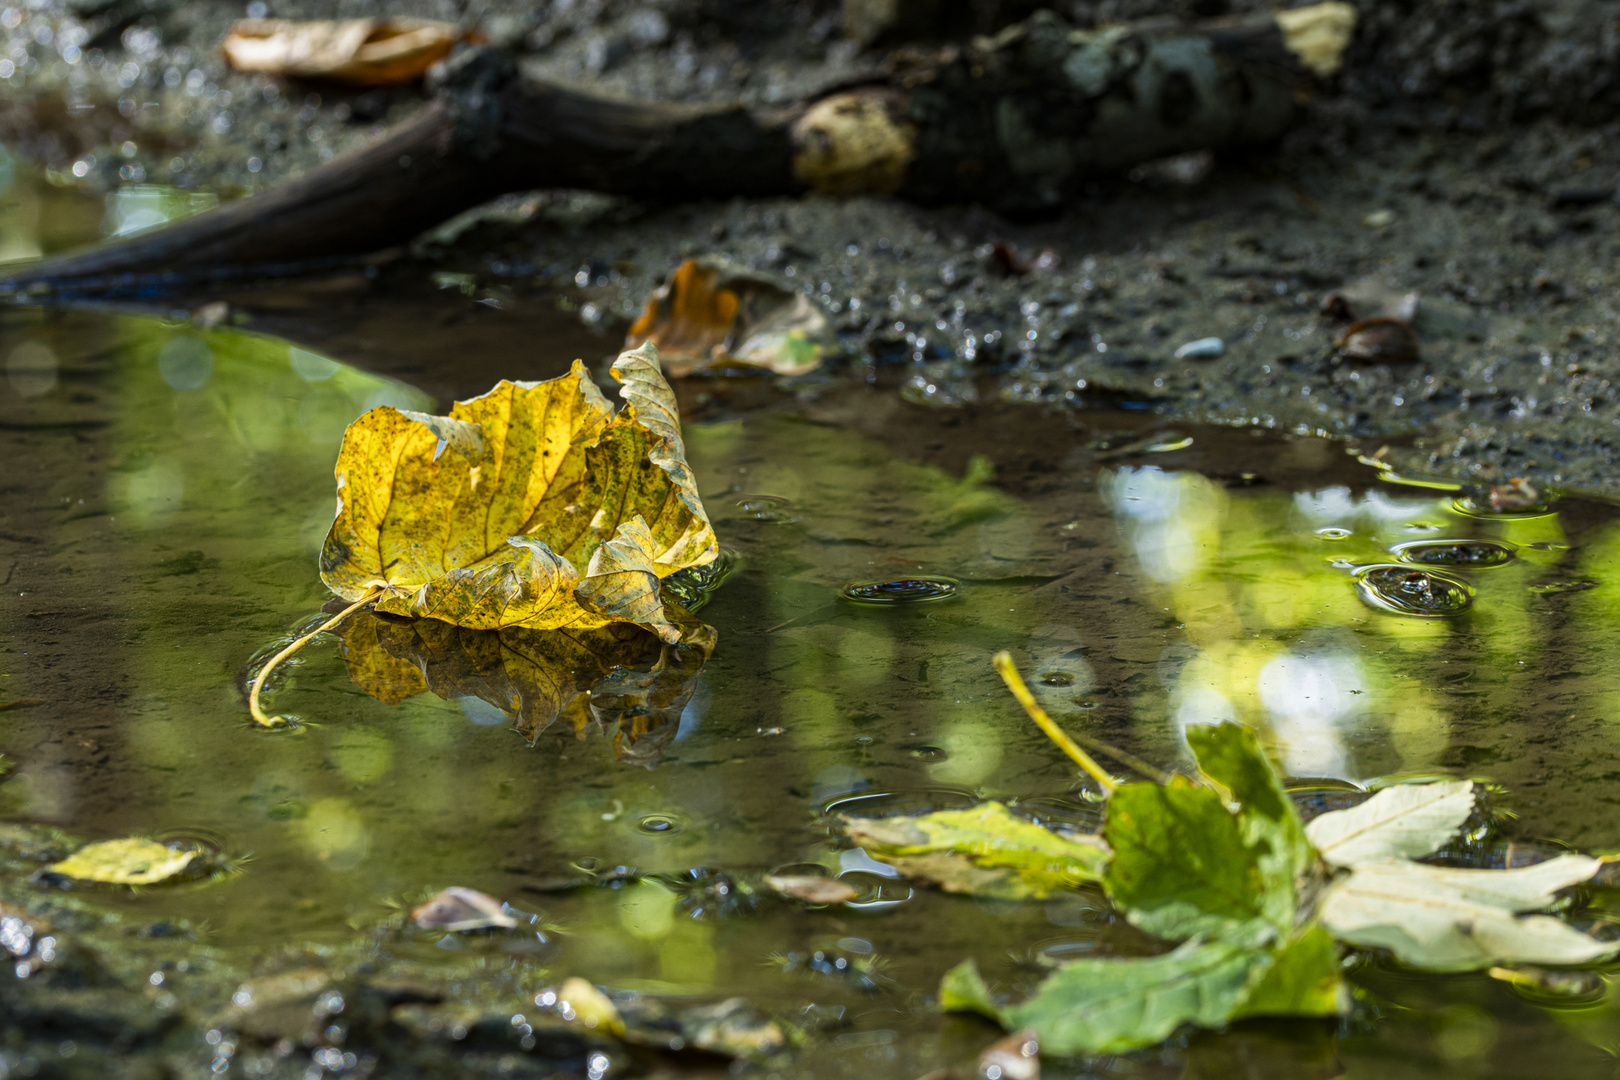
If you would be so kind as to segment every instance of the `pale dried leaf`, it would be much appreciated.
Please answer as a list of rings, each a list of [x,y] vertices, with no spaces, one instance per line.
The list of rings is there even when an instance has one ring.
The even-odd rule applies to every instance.
[[[502,902],[482,892],[465,887],[451,886],[411,912],[411,919],[419,928],[461,932],[495,928],[509,929],[518,926],[517,920],[507,913]]]
[[[1329,865],[1345,867],[1384,858],[1423,858],[1452,838],[1471,812],[1474,801],[1473,783],[1466,781],[1451,781],[1417,785],[1399,785],[1386,788],[1358,806],[1319,815],[1306,826],[1306,837]]]
[[[423,76],[430,66],[447,55],[461,35],[452,23],[410,18],[362,19],[300,21],[273,19],[245,19],[233,24],[222,46],[227,59],[235,69],[293,77],[329,79],[360,85],[386,85],[413,81]]]
[[[1482,870],[1435,867],[1396,858],[1360,864],[1346,878],[1331,885],[1322,898],[1317,916],[1336,938],[1356,946],[1389,948],[1401,961],[1430,970],[1470,970],[1502,963],[1583,964],[1620,952],[1620,943],[1597,941],[1554,917],[1516,913],[1550,907],[1557,891],[1590,879],[1601,865],[1600,859],[1570,854],[1530,866],[1508,870]]]

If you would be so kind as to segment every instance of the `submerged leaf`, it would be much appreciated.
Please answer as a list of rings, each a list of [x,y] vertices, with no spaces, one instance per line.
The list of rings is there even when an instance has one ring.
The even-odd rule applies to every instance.
[[[344,624],[342,650],[352,680],[370,695],[393,705],[427,689],[444,698],[476,697],[513,716],[514,728],[532,744],[558,718],[569,717],[581,738],[591,725],[613,733],[615,751],[623,761],[654,765],[674,732],[718,637],[713,629],[672,608],[683,638],[681,644],[668,644],[641,628],[623,622],[587,631],[543,631],[515,628],[493,631],[472,630],[429,619],[413,620],[359,614]]]
[[[674,376],[700,369],[719,366],[762,367],[778,374],[797,375],[819,366],[828,336],[828,319],[801,291],[786,289],[762,275],[736,269],[716,260],[688,258],[676,269],[669,282],[656,292],[629,331],[625,347],[654,343]]]
[[[1059,834],[1015,815],[1001,803],[991,801],[968,809],[943,811],[918,816],[871,819],[848,817],[842,819],[850,839],[873,857],[895,866],[905,876],[936,883],[946,891],[1013,899],[1043,899],[1056,890],[1099,880],[1108,856],[1107,846],[1096,836]]]
[[[622,354],[612,367],[628,405],[615,414],[578,361],[569,375],[541,383],[503,382],[485,396],[455,405],[449,418],[376,407],[348,426],[336,465],[339,509],[322,551],[321,577],[338,595],[355,602],[380,587],[377,610],[480,629],[512,628],[590,630],[621,621],[644,626],[672,643],[681,633],[659,596],[661,578],[714,560],[719,551],[684,455],[673,393],[659,372],[656,351],[650,347]]]
[[[87,844],[67,858],[46,867],[46,872],[81,882],[133,886],[152,885],[189,875],[198,861],[204,857],[200,849],[185,847],[170,847],[152,840],[136,838],[124,838]]]
[[[1225,1023],[1242,1003],[1251,986],[1271,964],[1272,954],[1225,943],[1187,942],[1169,954],[1149,958],[1076,960],[1062,966],[1026,1001],[999,1011],[1003,1025],[1015,1030],[1034,1029],[1045,1052],[1063,1056],[1120,1052],[1160,1042],[1185,1022],[1211,1027]]]
[[[1319,815],[1306,827],[1306,835],[1329,865],[1350,868],[1360,863],[1387,858],[1421,858],[1438,849],[1454,835],[1471,813],[1474,802],[1473,784],[1467,780],[1413,785],[1398,785],[1384,789],[1360,805]]]
[[[1224,787],[1237,806],[1236,815],[1242,837],[1253,851],[1264,885],[1261,901],[1267,918],[1284,934],[1294,923],[1297,885],[1314,863],[1314,855],[1304,827],[1280,778],[1250,730],[1234,723],[1188,727],[1187,739],[1198,760],[1200,771]]]
[[[1501,963],[1582,964],[1620,952],[1620,942],[1601,942],[1550,916],[1516,914],[1550,907],[1558,890],[1589,880],[1601,865],[1600,859],[1570,854],[1529,866],[1502,871],[1436,867],[1400,859],[1388,859],[1358,864],[1346,878],[1333,884],[1323,895],[1319,909],[1320,921],[1336,938],[1356,946],[1389,948],[1400,961],[1430,970],[1471,970]]]
[[[1133,924],[1150,933],[1174,942],[1199,934],[1258,947],[1291,928],[1274,920],[1285,901],[1273,894],[1283,886],[1263,873],[1258,852],[1245,840],[1240,825],[1216,791],[1175,776],[1170,784],[1137,783],[1120,786],[1109,800],[1104,837],[1114,853],[1103,879],[1110,897]],[[1286,881],[1288,911],[1293,911],[1293,880]]]

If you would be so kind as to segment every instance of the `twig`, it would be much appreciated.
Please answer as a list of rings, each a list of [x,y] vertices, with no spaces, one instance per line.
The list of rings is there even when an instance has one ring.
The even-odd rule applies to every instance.
[[[374,586],[357,601],[319,626],[295,640],[266,663],[253,683],[249,698],[250,713],[255,721],[263,727],[272,728],[287,726],[289,721],[282,717],[271,717],[264,713],[260,705],[261,692],[272,670],[284,660],[299,650],[310,640],[333,627],[362,606],[375,600],[382,591],[382,586]]]
[[[1038,703],[1020,675],[1009,652],[1004,650],[995,654],[992,662],[997,672],[1028,715],[1048,737],[1099,784],[1105,796],[1111,795],[1118,784],[1078,745],[1058,726]]]

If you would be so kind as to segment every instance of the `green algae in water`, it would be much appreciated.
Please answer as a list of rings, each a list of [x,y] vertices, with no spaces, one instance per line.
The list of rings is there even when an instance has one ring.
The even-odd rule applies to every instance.
[[[130,318],[13,309],[0,316],[5,355],[29,349],[0,402],[8,460],[29,463],[8,478],[4,667],[0,709],[0,749],[17,768],[1,785],[0,902],[55,908],[59,931],[106,956],[102,998],[146,1011],[165,992],[180,1023],[130,1054],[172,1053],[202,1074],[218,1060],[217,1025],[238,1069],[302,1076],[318,1047],[275,1056],[274,1024],[310,1021],[342,993],[351,1027],[335,1053],[436,1055],[446,1075],[556,1046],[543,996],[570,975],[668,1002],[743,997],[808,1029],[784,1076],[912,1076],[969,1063],[994,1034],[926,1007],[942,971],[967,957],[1016,994],[1040,975],[1009,956],[1134,954],[1150,946],[1085,893],[1030,905],[981,902],[918,888],[829,839],[824,806],[913,809],[991,798],[1070,806],[1074,776],[1003,692],[987,658],[1010,648],[1038,702],[1059,721],[1166,767],[1182,761],[1185,724],[1232,717],[1253,725],[1289,772],[1331,791],[1397,774],[1487,776],[1505,787],[1519,837],[1553,836],[1590,849],[1620,845],[1606,802],[1620,739],[1605,719],[1620,690],[1611,672],[1620,523],[1607,507],[1566,499],[1550,514],[1489,519],[1457,514],[1443,496],[1385,485],[1315,439],[1266,442],[1268,485],[1232,489],[1191,466],[1227,473],[1251,437],[1200,429],[1180,471],[1071,460],[1060,480],[1013,495],[895,431],[890,445],[774,412],[687,427],[691,461],[710,506],[773,496],[717,525],[736,559],[703,614],[722,634],[653,769],[619,761],[610,738],[558,723],[529,745],[502,710],[476,696],[379,701],[353,684],[335,637],[317,640],[281,681],[277,708],[323,720],[295,734],[258,734],[241,723],[241,678],[264,641],[298,632],[326,599],[313,566],[331,512],[331,465],[344,423],[382,401],[428,411],[439,402],[281,341]],[[1517,1071],[1554,1055],[1568,1076],[1607,1075],[1614,1011],[1553,1012],[1486,978],[1431,980],[1370,963],[1355,969],[1383,1018],[1285,1039],[1242,1028],[1165,1049],[1139,1065],[1171,1077],[1253,1053],[1285,1073],[1323,1056],[1362,1071],[1409,1059],[1427,1075],[1477,1075],[1488,1051]],[[39,893],[29,874],[72,849],[52,828],[82,839],[208,833],[227,853],[253,853],[237,876],[135,895]],[[1412,619],[1363,605],[1350,567],[1391,562],[1403,543],[1484,539],[1519,557],[1466,579],[1476,598],[1465,620]],[[515,928],[451,935],[406,927],[405,913],[450,886],[477,889],[535,918]],[[882,614],[836,599],[846,582],[908,580],[939,571],[970,584],[949,604],[896,604]],[[816,911],[770,898],[763,875],[784,865],[839,878],[858,890],[856,903]],[[374,1006],[397,1025],[398,1051],[363,1019],[383,987],[424,987],[447,1000]],[[28,1045],[60,1066],[104,1076],[93,1036],[80,1034],[78,1057],[61,1060],[58,1036]],[[233,997],[285,991],[295,977],[317,987],[281,1013]],[[1592,581],[1585,591],[1538,595],[1533,588]]]

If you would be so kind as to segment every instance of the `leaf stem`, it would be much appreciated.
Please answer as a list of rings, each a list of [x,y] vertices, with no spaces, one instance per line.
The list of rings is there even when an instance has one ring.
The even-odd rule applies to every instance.
[[[249,698],[250,713],[255,721],[263,727],[271,728],[285,726],[287,722],[284,718],[268,716],[261,708],[260,699],[263,688],[271,672],[283,661],[299,650],[310,640],[335,626],[362,606],[375,600],[382,591],[382,586],[373,586],[358,600],[314,629],[296,639],[273,657],[262,667],[252,686]]]
[[[992,660],[994,667],[1015,698],[1038,727],[1061,749],[1099,784],[1105,796],[1111,795],[1117,786],[1114,780],[1067,734],[1058,726],[1038,703],[1018,672],[1010,653],[1004,650],[995,654]]]

